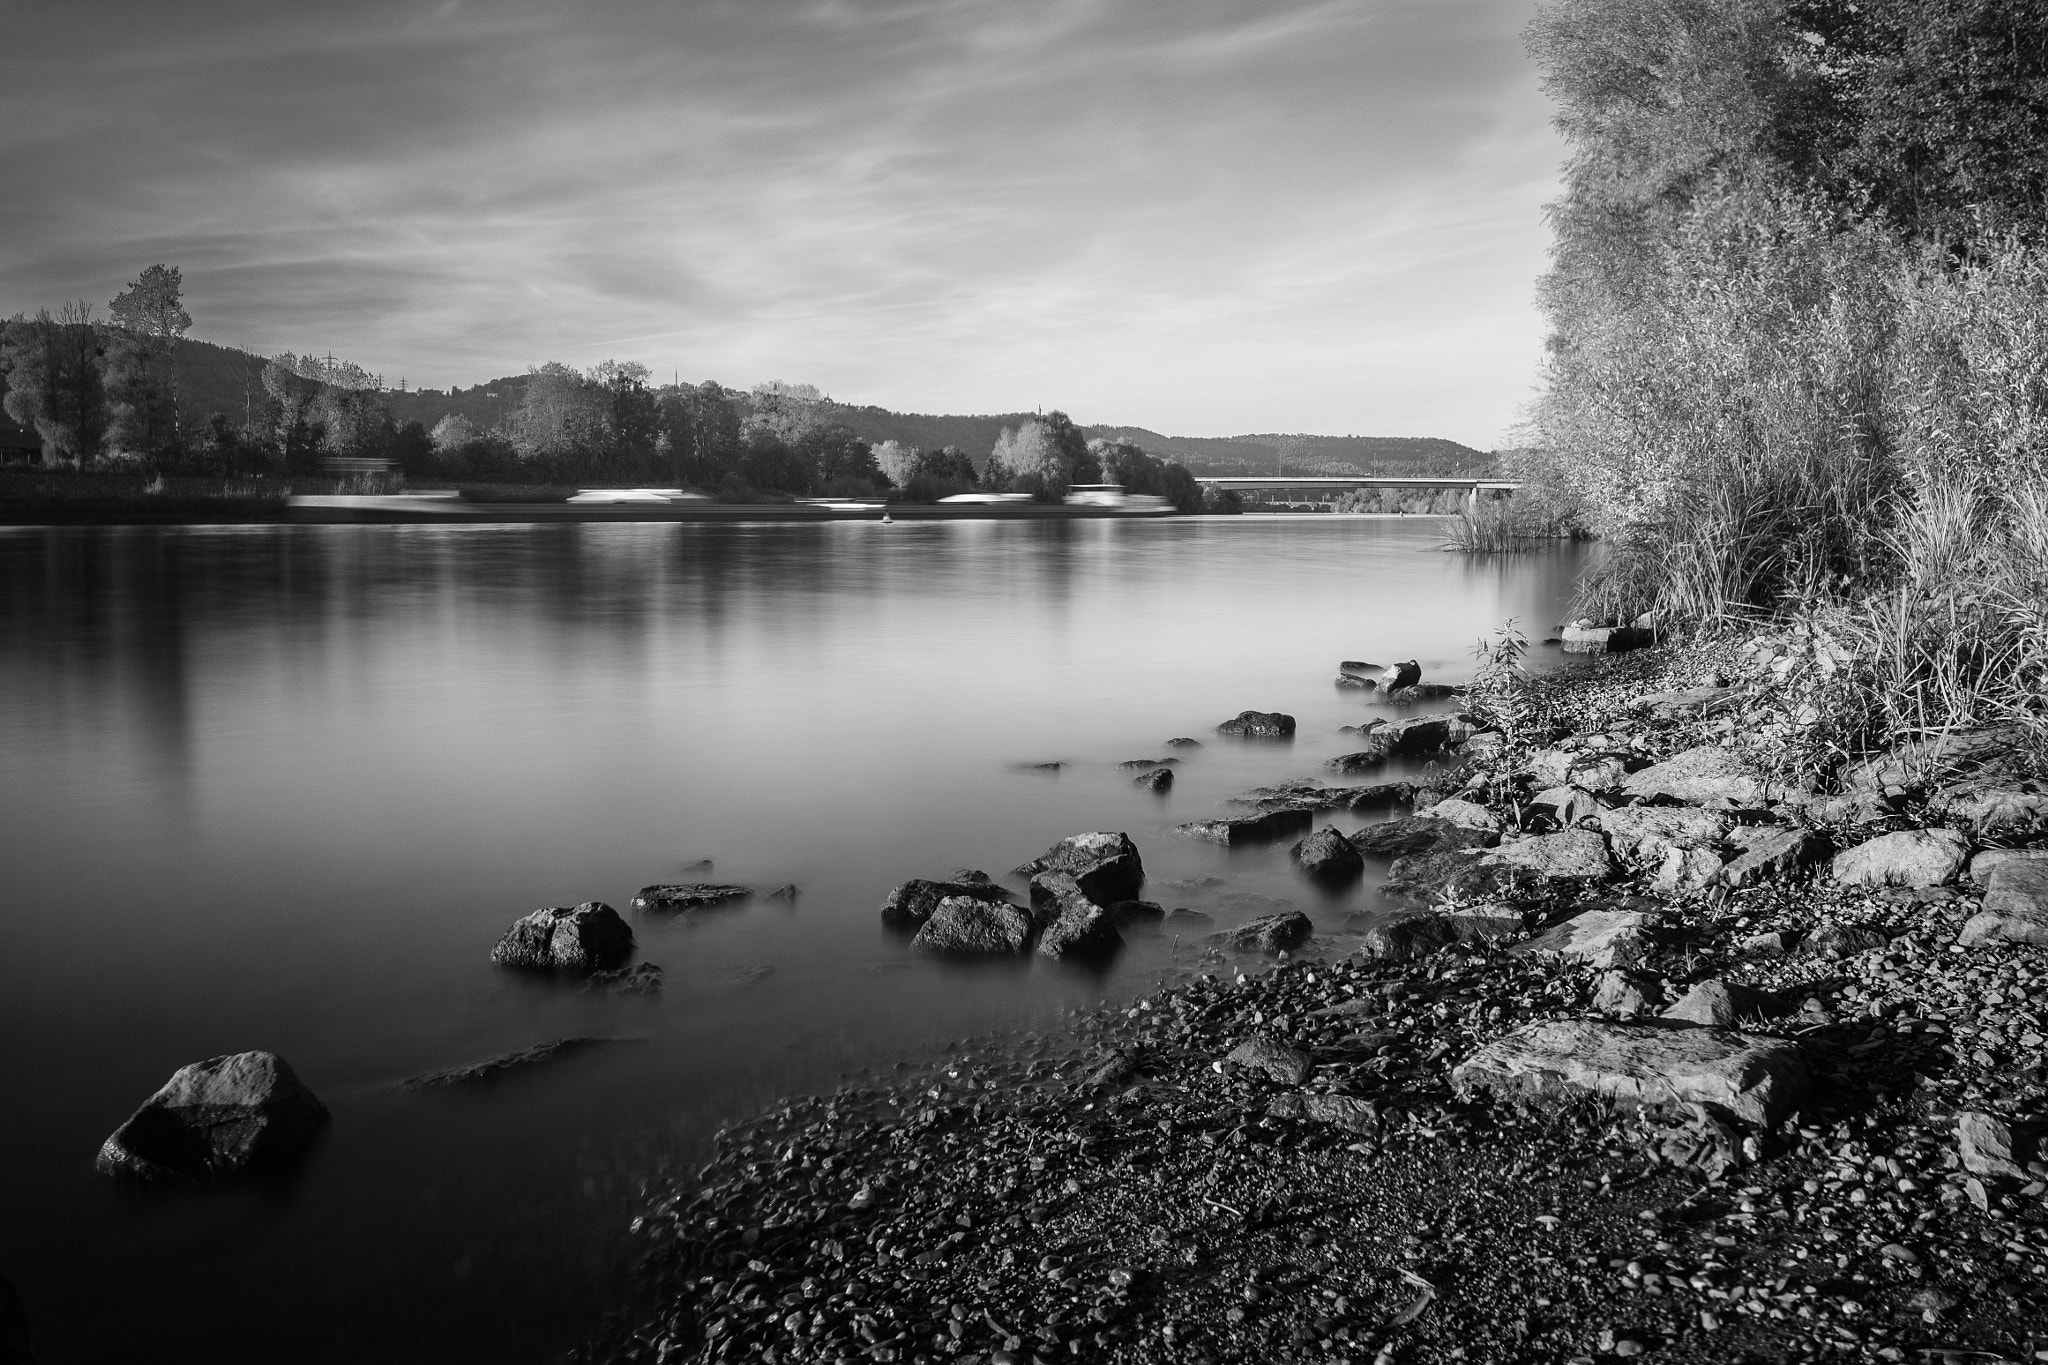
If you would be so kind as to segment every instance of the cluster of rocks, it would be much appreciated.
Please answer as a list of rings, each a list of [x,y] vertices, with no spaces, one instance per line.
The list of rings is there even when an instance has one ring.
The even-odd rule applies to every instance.
[[[1163,907],[1138,899],[1145,878],[1142,857],[1126,833],[1092,832],[1066,838],[1015,871],[1029,881],[1028,905],[1015,904],[1015,895],[979,870],[963,870],[945,882],[916,879],[893,888],[883,902],[880,915],[885,925],[911,935],[911,945],[918,950],[955,957],[1014,957],[1033,953],[1057,960],[1098,961],[1113,957],[1125,943],[1119,926],[1165,918]]]
[[[1413,735],[1440,767],[1422,785],[1287,783],[1239,798],[1253,815],[1183,828],[1224,842],[1300,836],[1292,857],[1307,875],[1343,886],[1386,859],[1390,877],[1376,907],[1319,931],[1299,914],[1218,938],[1223,965],[1049,1034],[969,1043],[934,1067],[782,1107],[728,1131],[699,1179],[658,1198],[639,1225],[666,1277],[668,1305],[609,1352],[620,1360],[1128,1361],[1549,1359],[1995,1361],[2048,1360],[2048,955],[2040,929],[2048,874],[2048,819],[2011,743],[1968,740],[1872,757],[1828,787],[1789,779],[1741,743],[1775,723],[1755,710],[1773,658],[1708,660],[1640,650],[1608,637],[1597,671],[1534,686],[1505,719],[1480,702],[1434,731],[1372,727],[1382,758]],[[1311,828],[1316,811],[1384,810],[1414,810],[1351,835]],[[1000,900],[954,883],[933,903]],[[1074,878],[1049,855],[1030,875]],[[1279,963],[1228,967],[1233,952]]]

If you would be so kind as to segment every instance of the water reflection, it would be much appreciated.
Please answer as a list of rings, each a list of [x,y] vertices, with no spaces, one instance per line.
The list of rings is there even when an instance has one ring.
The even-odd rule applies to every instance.
[[[10,875],[9,954],[0,955],[0,1030],[29,1044],[0,1051],[0,1084],[36,1116],[0,1128],[0,1269],[19,1285],[56,1361],[110,1358],[544,1359],[617,1292],[623,1226],[641,1178],[693,1155],[715,1124],[767,1099],[992,1028],[1043,1025],[1069,1005],[1137,989],[1200,952],[1194,931],[1136,935],[1106,974],[1030,962],[974,971],[911,958],[874,915],[890,884],[968,866],[1000,873],[1078,829],[1128,829],[1145,852],[1154,898],[1210,913],[1219,929],[1287,902],[1335,920],[1371,888],[1331,895],[1296,879],[1281,847],[1227,851],[1167,834],[1247,787],[1314,773],[1371,705],[1329,685],[1337,659],[1417,657],[1434,677],[1463,672],[1472,642],[1510,615],[1547,626],[1574,568],[1570,555],[1472,562],[1436,553],[1427,528],[1365,521],[1246,521],[32,530],[0,533],[0,843]],[[249,1046],[281,1051],[336,1112],[329,1144],[291,1189],[137,1194],[90,1176],[96,1144],[178,1064]],[[707,856],[720,880],[802,887],[798,900],[635,924],[642,958],[664,965],[668,989],[654,1000],[611,1001],[494,972],[483,958],[508,922],[539,904],[628,898]],[[389,1088],[401,1077],[579,1033],[644,1036],[479,1095],[409,1096]],[[1301,723],[1293,745],[1222,743],[1210,727],[1245,708],[1289,710]],[[1173,735],[1200,736],[1164,798],[1136,789],[1116,761],[1160,754]],[[1074,764],[1051,779],[1012,766],[1050,758]]]

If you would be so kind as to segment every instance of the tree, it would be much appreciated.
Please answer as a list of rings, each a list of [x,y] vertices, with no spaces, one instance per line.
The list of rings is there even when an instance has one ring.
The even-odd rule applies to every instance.
[[[709,486],[719,484],[738,469],[748,446],[742,434],[742,422],[732,394],[713,379],[692,388],[684,385],[670,429],[671,440],[681,450],[687,442],[687,455],[678,457],[683,467],[681,481]]]
[[[835,424],[813,428],[795,443],[795,450],[815,471],[815,482],[821,491],[856,493],[873,490],[883,478],[870,446],[847,427]]]
[[[112,324],[140,336],[170,341],[183,335],[191,326],[192,318],[182,305],[182,277],[180,268],[157,264],[148,268],[109,304]]]
[[[750,395],[751,410],[744,423],[745,434],[750,437],[759,432],[771,433],[793,447],[814,429],[824,423],[825,398],[814,385],[768,381],[755,386]]]
[[[529,371],[520,404],[507,422],[510,440],[522,459],[574,465],[601,441],[607,415],[607,396],[596,383],[566,364],[551,362]]]
[[[873,448],[873,456],[878,469],[897,487],[905,487],[916,472],[924,454],[920,448],[889,439]]]
[[[656,396],[647,385],[649,370],[639,363],[607,360],[590,369],[588,377],[602,392],[605,408],[605,452],[613,468],[637,473],[650,469],[661,431],[660,410]]]
[[[39,433],[45,463],[89,461],[100,454],[107,416],[102,370],[102,339],[87,304],[76,302],[64,305],[54,317],[44,309],[33,318],[15,317],[0,332],[0,366],[9,387],[3,404],[9,417]]]
[[[450,413],[443,416],[431,430],[430,439],[436,453],[444,456],[460,449],[478,437],[478,430],[468,418],[456,413]]]

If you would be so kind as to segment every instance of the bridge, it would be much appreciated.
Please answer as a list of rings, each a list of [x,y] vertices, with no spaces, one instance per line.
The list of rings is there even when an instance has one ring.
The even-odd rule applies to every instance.
[[[1475,510],[1481,492],[1513,492],[1523,487],[1520,482],[1488,478],[1447,476],[1382,477],[1372,476],[1292,476],[1280,475],[1247,477],[1197,476],[1196,481],[1201,487],[1232,491],[1286,490],[1334,492],[1358,489],[1396,488],[1409,489],[1461,489],[1467,491],[1467,512]]]

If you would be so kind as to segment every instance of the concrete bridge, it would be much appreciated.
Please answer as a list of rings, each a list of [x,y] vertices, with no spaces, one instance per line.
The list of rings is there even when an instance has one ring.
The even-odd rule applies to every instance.
[[[1447,476],[1385,477],[1363,476],[1293,476],[1217,477],[1197,475],[1196,482],[1203,487],[1234,491],[1295,490],[1332,493],[1357,489],[1397,488],[1406,489],[1462,489],[1467,491],[1467,512],[1475,511],[1481,491],[1513,492],[1523,486],[1520,482],[1488,478]]]

